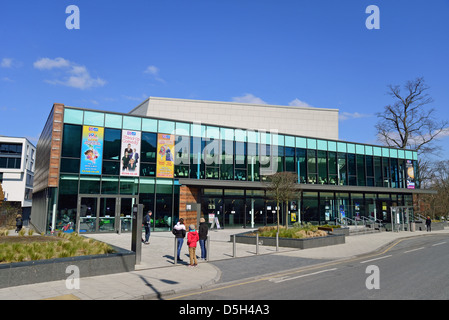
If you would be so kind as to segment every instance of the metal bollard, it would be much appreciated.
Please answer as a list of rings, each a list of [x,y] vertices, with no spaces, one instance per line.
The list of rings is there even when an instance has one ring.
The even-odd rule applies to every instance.
[[[206,261],[209,261],[210,243],[210,236],[207,236],[206,243]]]
[[[177,262],[177,239],[175,236],[174,241],[175,241],[174,248],[174,263],[176,266]]]
[[[277,231],[276,236],[276,251],[279,251],[279,234]]]
[[[256,255],[259,255],[259,235],[257,231],[256,236]]]
[[[235,259],[236,255],[236,237],[234,233],[233,238],[233,256]]]

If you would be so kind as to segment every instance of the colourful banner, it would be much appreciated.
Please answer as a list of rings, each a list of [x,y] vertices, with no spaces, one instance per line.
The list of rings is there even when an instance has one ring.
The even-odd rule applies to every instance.
[[[139,164],[141,140],[141,131],[123,130],[122,133],[121,156],[121,163],[120,176],[139,176],[140,169],[139,168]]]
[[[100,127],[87,126],[83,126],[82,142],[81,155],[80,174],[101,175],[102,173],[102,160],[103,150],[104,132],[104,128]]]
[[[414,189],[415,187],[415,177],[413,164],[411,160],[406,160],[406,178],[407,188],[410,189]]]
[[[175,136],[167,134],[158,134],[157,156],[156,154],[157,160],[156,177],[165,178],[174,178],[174,156]]]

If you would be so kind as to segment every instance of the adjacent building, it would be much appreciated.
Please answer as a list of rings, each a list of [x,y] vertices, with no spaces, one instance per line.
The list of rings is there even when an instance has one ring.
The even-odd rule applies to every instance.
[[[14,137],[0,136],[0,182],[2,186],[4,201],[12,202],[18,204],[22,209],[22,215],[25,221],[28,221],[31,213],[34,174],[36,154],[36,147],[27,139]]]
[[[80,108],[54,104],[37,145],[37,156],[33,200],[33,224],[43,231],[62,230],[68,232],[125,232],[130,230],[133,204],[144,204],[144,209],[153,211],[152,230],[169,230],[181,216],[188,223],[196,223],[201,216],[218,227],[251,227],[276,224],[276,204],[267,193],[267,176],[276,172],[287,171],[297,174],[297,198],[282,206],[281,223],[304,221],[321,224],[334,223],[344,220],[378,219],[386,222],[391,219],[390,208],[394,206],[412,206],[414,194],[425,193],[418,184],[417,151],[384,147],[338,140],[338,109],[309,108],[161,98],[151,97],[128,113],[120,113]]]

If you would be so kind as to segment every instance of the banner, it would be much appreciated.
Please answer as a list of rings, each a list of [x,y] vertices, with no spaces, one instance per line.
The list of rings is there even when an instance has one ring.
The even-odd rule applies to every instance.
[[[81,154],[80,174],[102,175],[102,160],[103,150],[104,132],[104,128],[100,127],[87,126],[83,126]]]
[[[123,130],[122,133],[121,156],[120,176],[139,176],[140,169],[139,168],[140,149],[141,143],[141,131]]]
[[[174,156],[175,136],[167,134],[158,134],[157,155],[156,154],[157,160],[156,177],[167,178],[174,178]]]
[[[410,189],[414,189],[415,187],[415,178],[413,165],[411,160],[406,160],[406,180],[407,188]]]

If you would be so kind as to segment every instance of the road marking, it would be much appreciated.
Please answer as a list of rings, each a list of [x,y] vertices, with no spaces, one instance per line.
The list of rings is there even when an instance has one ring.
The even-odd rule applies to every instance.
[[[413,250],[404,251],[404,253],[408,253],[420,250],[425,249],[425,247],[420,247],[422,248],[411,249]]]
[[[388,256],[384,256],[368,260],[362,261],[359,263],[363,263],[361,264],[373,261],[387,258],[393,256],[391,255],[386,255]]]
[[[439,243],[434,244],[431,246],[436,246],[441,245],[447,243],[445,242],[441,242]]]
[[[286,281],[288,281],[301,278],[318,274],[326,272],[333,271],[337,270],[337,268],[331,268],[333,269],[329,269],[318,271],[316,272],[303,275],[301,275],[293,277],[288,277],[274,278],[268,280],[275,283],[280,283]]]

